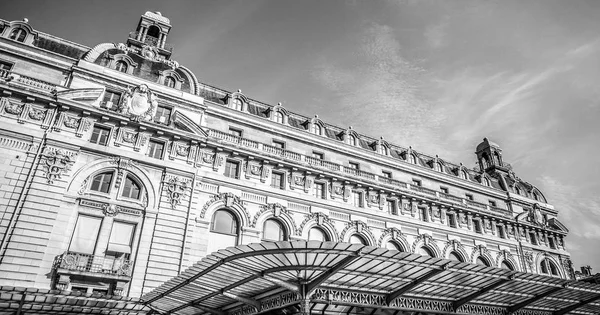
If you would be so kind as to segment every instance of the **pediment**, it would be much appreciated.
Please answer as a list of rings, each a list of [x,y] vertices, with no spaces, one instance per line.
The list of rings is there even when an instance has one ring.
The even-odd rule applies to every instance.
[[[197,135],[197,136],[206,137],[208,136],[208,133],[201,128],[200,126],[187,116],[181,112],[176,109],[173,115],[173,119],[174,125],[177,129]]]
[[[103,88],[82,88],[80,89],[73,89],[61,91],[58,91],[56,95],[59,100],[67,100],[79,102],[91,105],[93,105],[98,102],[104,90]]]

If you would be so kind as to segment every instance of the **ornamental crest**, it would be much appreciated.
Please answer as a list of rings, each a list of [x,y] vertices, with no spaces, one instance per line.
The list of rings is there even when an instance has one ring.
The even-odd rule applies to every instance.
[[[167,184],[167,188],[169,200],[170,204],[173,209],[182,202],[181,198],[185,196],[185,192],[188,188],[188,184],[186,180],[181,180],[177,177],[172,177]]]
[[[103,204],[102,208],[102,212],[107,216],[111,216],[112,217],[117,215],[120,211],[121,210],[119,206],[107,204]]]
[[[305,180],[304,176],[300,175],[294,175],[293,177],[293,181],[296,186],[303,186],[305,181]]]
[[[73,157],[77,154],[70,154],[58,149],[56,149],[51,151],[45,155],[45,161],[44,165],[45,171],[45,176],[49,184],[53,184],[54,180],[61,177],[63,171],[68,171],[75,161]]]
[[[157,98],[155,94],[150,91],[147,85],[142,84],[127,92],[123,104],[120,109],[120,112],[124,114],[129,115],[131,120],[138,121],[144,120],[149,121],[154,117],[157,107]]]
[[[533,271],[534,261],[533,252],[529,251],[525,251],[524,254],[525,260],[527,264],[529,267],[530,271]]]
[[[255,176],[259,176],[261,173],[261,166],[257,164],[252,164],[248,167],[250,167],[250,173]]]

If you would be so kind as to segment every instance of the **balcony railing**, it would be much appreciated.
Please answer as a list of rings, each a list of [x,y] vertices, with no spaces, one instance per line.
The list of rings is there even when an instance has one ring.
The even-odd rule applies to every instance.
[[[371,173],[366,172],[358,169],[345,166],[342,166],[343,172],[351,175],[361,177],[372,180],[375,180],[375,175]]]
[[[102,274],[106,274],[122,276],[131,276],[131,271],[133,264],[131,260],[108,256],[97,256],[72,252],[66,252],[61,256],[60,261],[59,268],[71,271],[85,272]]]

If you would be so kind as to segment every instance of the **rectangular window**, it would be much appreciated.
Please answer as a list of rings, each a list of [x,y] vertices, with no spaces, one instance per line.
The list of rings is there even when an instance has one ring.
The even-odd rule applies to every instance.
[[[6,61],[0,60],[0,70],[10,71],[12,68],[14,64]]]
[[[285,149],[285,142],[276,140],[273,140],[272,145],[273,146],[280,149]]]
[[[161,124],[168,125],[169,125],[172,111],[170,108],[166,107],[159,106],[154,117],[154,122]]]
[[[388,213],[389,213],[393,215],[397,215],[398,213],[396,205],[396,201],[392,199],[387,199],[386,201],[386,205]]]
[[[312,157],[314,158],[323,160],[324,158],[324,153],[318,152],[313,151],[312,153]]]
[[[237,137],[242,137],[242,133],[243,133],[241,129],[231,128],[229,128],[229,134],[233,135]]]
[[[158,159],[162,159],[164,150],[164,143],[159,141],[153,140],[152,139],[149,141],[148,150],[148,156],[154,158]]]
[[[538,245],[537,236],[536,238],[536,233],[534,232],[529,232],[530,240],[533,245]]]
[[[452,213],[446,213],[447,222],[449,227],[455,228],[457,227],[456,214]]]
[[[550,248],[555,249],[556,249],[556,243],[553,237],[548,237],[548,241]]]
[[[506,237],[505,230],[504,232],[504,227],[505,226],[497,224],[499,225],[496,225],[497,234],[499,238],[505,239]]]
[[[359,163],[353,162],[349,162],[349,168],[359,170],[360,168],[360,167]]]
[[[92,133],[90,140],[91,143],[93,143],[105,146],[108,144],[109,134],[110,134],[110,130],[109,128],[96,125],[94,125]]]
[[[497,206],[496,201],[490,200],[489,201],[489,206],[491,207],[495,207]]]
[[[440,192],[444,193],[445,194],[449,194],[449,189],[445,187],[440,187]]]
[[[113,224],[107,249],[107,252],[115,253],[130,254],[131,252],[131,245],[133,238],[135,228],[135,224],[114,221]]]
[[[225,171],[224,175],[227,177],[234,178],[238,179],[239,166],[239,162],[230,160],[227,160],[225,166]]]
[[[392,178],[392,173],[388,171],[382,171],[382,177],[387,178]]]
[[[362,192],[354,191],[352,192],[353,198],[353,205],[356,207],[363,207],[363,194]]]
[[[314,190],[314,194],[316,198],[322,199],[326,199],[325,184],[323,183],[315,183]]]
[[[69,251],[75,252],[83,254],[93,255],[94,253],[96,243],[102,221],[102,218],[83,215],[79,215],[69,248]]]
[[[101,104],[101,107],[107,109],[115,111],[118,109],[121,98],[122,93],[106,90]]]
[[[473,195],[471,194],[465,194],[465,198],[468,200],[473,201],[474,199]]]
[[[413,185],[421,187],[419,186],[422,186],[422,184],[421,180],[415,179],[413,179],[412,182]]]
[[[482,225],[480,220],[473,220],[474,230],[477,233],[482,234]]]
[[[427,213],[427,208],[419,208],[420,212],[420,216],[422,221],[428,222],[429,220]]]
[[[284,173],[278,172],[272,172],[271,183],[271,187],[279,189],[283,189],[285,188],[284,181],[285,176]]]

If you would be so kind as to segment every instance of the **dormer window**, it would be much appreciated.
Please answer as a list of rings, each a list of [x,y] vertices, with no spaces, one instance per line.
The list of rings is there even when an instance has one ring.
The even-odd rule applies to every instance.
[[[409,163],[414,164],[416,164],[416,158],[413,154],[409,154],[408,161],[409,159]]]
[[[128,64],[125,62],[121,60],[120,60],[115,63],[115,69],[120,72],[125,73],[129,72],[128,71]]]
[[[357,144],[357,140],[355,136],[353,135],[349,135],[348,140],[348,144],[353,145],[351,146],[356,146]]]
[[[468,179],[468,176],[466,171],[462,170],[459,173],[460,178],[466,180]]]
[[[164,80],[164,85],[171,88],[175,88],[176,82],[176,80],[171,76],[166,76]]]
[[[437,162],[435,162],[434,167],[435,171],[442,172],[442,170],[443,168],[441,163]]]
[[[11,33],[9,37],[10,39],[15,40],[18,42],[24,42],[27,35],[27,31],[26,31],[22,28],[15,28]]]
[[[515,186],[514,189],[516,194],[521,195],[521,191],[519,187],[517,186]]]
[[[243,107],[243,103],[241,99],[239,98],[235,98],[233,101],[233,109],[240,111],[242,111]]]
[[[539,201],[539,195],[535,192],[534,191],[533,196],[536,201]]]
[[[322,130],[321,126],[315,123],[314,122],[312,129],[312,133],[317,135],[321,135],[322,134]]]
[[[484,177],[483,178],[483,185],[488,186],[488,187],[491,186],[490,180],[488,178]]]
[[[284,120],[284,114],[278,111],[276,112],[275,113],[275,122],[283,124]]]
[[[381,145],[380,147],[380,151],[379,153],[383,155],[388,155],[388,149],[385,145]]]

